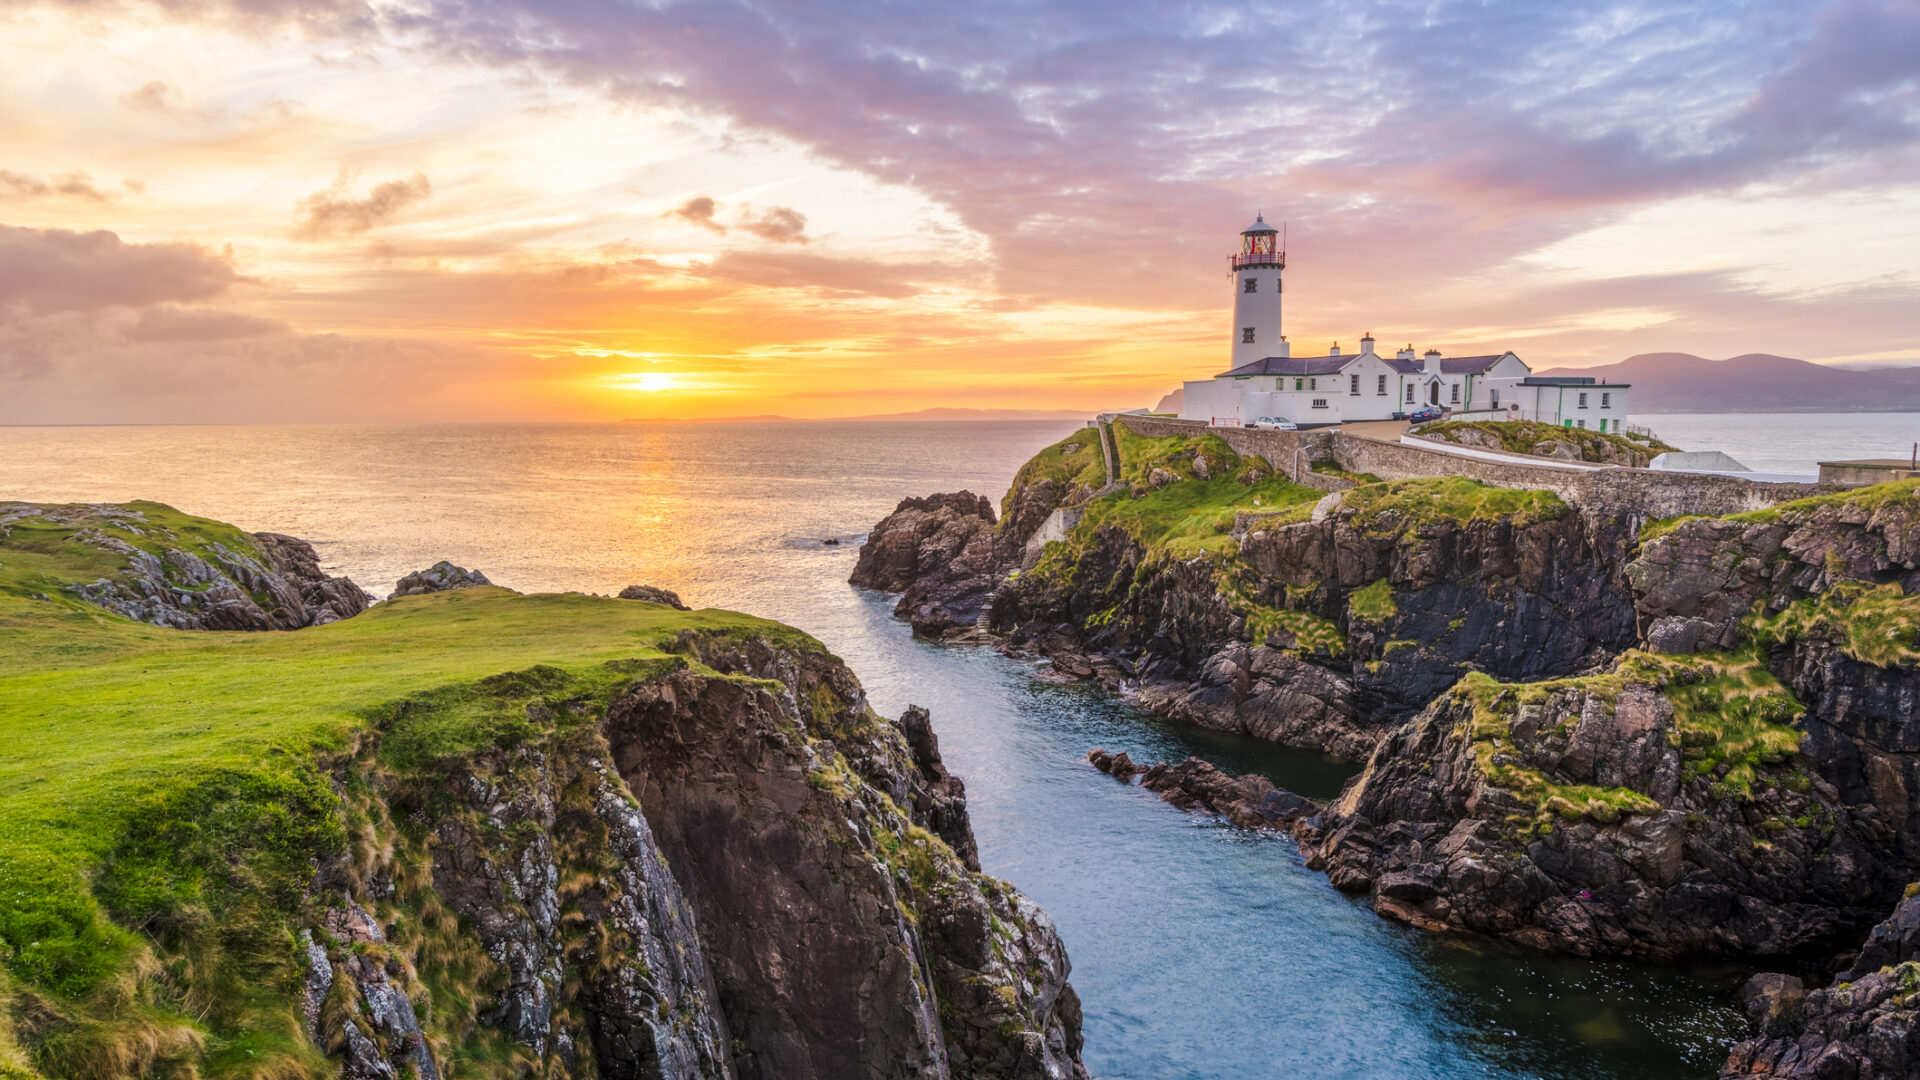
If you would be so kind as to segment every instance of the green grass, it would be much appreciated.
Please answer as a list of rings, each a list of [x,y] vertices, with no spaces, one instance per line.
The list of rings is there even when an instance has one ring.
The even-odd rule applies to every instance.
[[[66,1075],[120,1075],[160,1070],[171,1047],[191,1047],[204,1076],[244,1075],[267,1045],[291,1046],[278,1060],[299,1065],[304,1041],[279,1012],[250,1010],[253,997],[283,1000],[299,968],[283,912],[299,899],[314,860],[341,850],[338,800],[315,762],[340,755],[371,726],[389,729],[383,753],[394,768],[427,768],[437,758],[538,737],[551,723],[534,721],[530,703],[607,700],[630,680],[690,662],[674,649],[682,631],[760,636],[790,647],[819,650],[818,643],[789,627],[724,611],[681,612],[655,605],[577,595],[522,595],[495,587],[403,598],[344,621],[294,632],[228,633],[166,630],[113,616],[61,593],[60,585],[115,573],[121,558],[74,539],[89,524],[17,521],[0,541],[0,825],[0,1010],[31,998],[44,1014],[64,1018],[32,1050],[42,1066]],[[142,517],[106,525],[136,545],[252,547],[240,531],[151,504],[133,504]],[[195,964],[195,948],[225,958]]]
[[[1515,528],[1561,518],[1573,510],[1550,491],[1495,487],[1462,477],[1408,479],[1358,487],[1343,494],[1342,505],[1354,510],[1353,524],[1371,535],[1401,535],[1407,528],[1446,522],[1465,524],[1477,521],[1509,520]]]
[[[1920,512],[1920,479],[1910,479],[1867,486],[1847,491],[1795,500],[1761,510],[1725,515],[1725,520],[1754,523],[1770,523],[1785,518],[1789,520],[1826,507],[1849,507],[1872,511],[1888,507]]]
[[[1184,480],[1134,498],[1122,491],[1090,503],[1076,532],[1090,533],[1104,525],[1119,526],[1151,549],[1184,558],[1200,554],[1227,554],[1238,549],[1231,533],[1237,514],[1305,506],[1309,510],[1325,493],[1278,478],[1270,478],[1250,486],[1236,479]]]
[[[1002,517],[1013,507],[1019,493],[1032,486],[1049,480],[1058,481],[1068,488],[1083,486],[1090,490],[1098,490],[1107,483],[1106,466],[1097,428],[1087,427],[1080,430],[1034,455],[1021,467],[1002,502]]]
[[[1460,432],[1471,430],[1491,435],[1498,439],[1501,449],[1512,453],[1533,455],[1541,442],[1556,441],[1573,444],[1581,450],[1583,460],[1597,462],[1606,460],[1609,450],[1617,456],[1623,452],[1643,460],[1653,455],[1679,449],[1658,440],[1587,429],[1559,427],[1534,421],[1441,421],[1422,425],[1417,433],[1457,442]]]
[[[1371,622],[1383,622],[1398,614],[1398,609],[1390,583],[1382,577],[1354,591],[1348,595],[1348,609],[1352,619]]]
[[[1896,582],[1877,586],[1858,581],[1841,581],[1822,594],[1800,600],[1772,618],[1749,619],[1748,632],[1761,647],[1784,645],[1795,639],[1818,639],[1836,642],[1843,653],[1865,663],[1886,667],[1920,664],[1920,595],[1905,595]]]

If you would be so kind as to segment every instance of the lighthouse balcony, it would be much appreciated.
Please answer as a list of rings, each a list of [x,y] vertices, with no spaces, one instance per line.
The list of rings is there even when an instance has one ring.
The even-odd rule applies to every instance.
[[[1285,251],[1269,252],[1238,254],[1231,256],[1231,264],[1233,271],[1251,267],[1271,267],[1284,269],[1286,262]]]

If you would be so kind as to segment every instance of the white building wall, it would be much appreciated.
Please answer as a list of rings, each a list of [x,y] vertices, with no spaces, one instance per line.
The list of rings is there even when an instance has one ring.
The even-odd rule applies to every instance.
[[[1234,299],[1232,336],[1231,367],[1239,367],[1268,357],[1282,355],[1282,271],[1276,266],[1253,266],[1234,271],[1233,280]],[[1254,291],[1247,291],[1250,282]]]
[[[1223,379],[1215,378],[1183,382],[1183,398],[1180,418],[1211,423],[1239,424],[1243,422],[1243,390],[1254,380]]]

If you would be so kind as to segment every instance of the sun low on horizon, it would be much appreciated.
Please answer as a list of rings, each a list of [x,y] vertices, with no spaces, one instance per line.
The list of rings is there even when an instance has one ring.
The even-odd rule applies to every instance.
[[[1641,352],[1767,353],[1850,365],[1920,361],[1920,10],[1905,2],[1650,5],[1591,3],[1542,21],[1528,4],[868,5],[697,3],[607,6],[331,3],[21,3],[0,8],[0,423],[185,423],[855,416],[932,408],[1082,410],[1138,408],[1225,365],[1235,243],[1257,211],[1288,229],[1287,332],[1318,350],[1368,334],[1455,354],[1512,349],[1537,370],[1607,364]]]

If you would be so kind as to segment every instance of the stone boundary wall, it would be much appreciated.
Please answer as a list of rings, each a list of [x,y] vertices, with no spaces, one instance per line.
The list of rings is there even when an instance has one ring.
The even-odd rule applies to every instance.
[[[1357,438],[1334,429],[1296,432],[1217,427],[1194,421],[1128,415],[1116,418],[1136,434],[1149,437],[1217,435],[1237,453],[1263,455],[1278,471],[1303,484],[1330,491],[1345,489],[1324,483],[1341,479],[1312,473],[1307,463],[1330,458],[1346,471],[1371,473],[1386,479],[1461,476],[1499,487],[1549,490],[1571,504],[1589,510],[1658,519],[1688,514],[1718,515],[1764,509],[1785,501],[1848,490],[1848,486],[1829,483],[1763,483],[1739,477],[1611,468],[1576,471],[1527,464],[1486,461],[1410,445]],[[1295,476],[1296,451],[1300,475]]]

